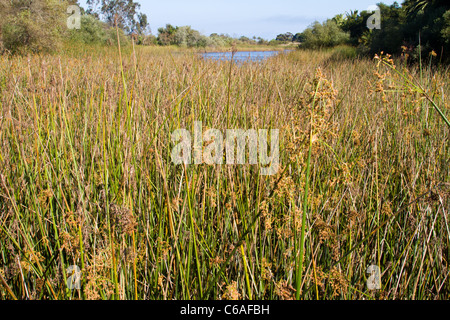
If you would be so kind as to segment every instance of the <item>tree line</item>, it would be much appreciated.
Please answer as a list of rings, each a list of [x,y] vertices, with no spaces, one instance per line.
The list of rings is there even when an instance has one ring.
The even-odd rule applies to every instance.
[[[244,36],[237,38],[232,37],[227,34],[223,34],[213,33],[209,36],[202,35],[199,31],[193,29],[189,26],[174,26],[168,23],[166,26],[158,29],[158,36],[153,38],[151,42],[156,45],[166,46],[173,45],[184,47],[205,47],[209,46],[218,47],[224,47],[234,45],[276,45],[280,43],[274,40],[268,41],[260,37],[255,36],[251,38]]]
[[[132,0],[87,0],[87,8],[82,8],[78,1],[64,0],[0,0],[0,53],[8,52],[14,54],[53,51],[61,47],[66,42],[80,42],[86,44],[94,44],[115,45],[117,41],[117,27],[121,44],[127,45],[132,37],[138,45],[175,45],[183,47],[229,46],[233,44],[263,45],[276,44],[275,40],[271,42],[257,37],[250,38],[243,36],[239,38],[234,38],[226,34],[213,34],[206,36],[188,26],[173,26],[169,23],[164,28],[159,28],[157,36],[153,35],[150,28],[147,15],[140,12],[140,4]],[[67,21],[70,17],[67,10],[72,4],[80,8],[79,23],[79,28],[75,29],[68,28]]]
[[[327,48],[345,44],[355,46],[360,53],[371,54],[382,51],[396,54],[407,51],[412,58],[431,52],[446,60],[450,58],[450,2],[446,0],[405,0],[400,6],[396,1],[393,5],[378,4],[381,20],[380,30],[368,28],[367,22],[374,13],[369,11],[351,11],[345,14],[340,14],[321,23],[316,21],[305,30],[294,34],[289,32],[279,35],[271,41],[256,37],[250,38],[246,37],[234,38],[228,35],[215,33],[206,36],[188,26],[174,26],[170,24],[158,29],[158,35],[153,35],[149,26],[148,17],[140,11],[140,4],[132,0],[87,0],[87,9],[82,8],[77,1],[65,0],[0,0],[0,52],[19,53],[49,51],[56,49],[66,41],[77,41],[88,44],[117,44],[117,33],[115,27],[119,28],[119,40],[126,45],[131,37],[141,45],[174,45],[185,47],[229,46],[233,44],[256,45],[276,45],[282,43],[299,43],[300,48]],[[67,9],[69,5],[76,5],[81,8],[80,28],[75,30],[69,30],[66,24],[68,17]]]
[[[316,21],[304,31],[295,35],[289,32],[277,36],[277,40],[299,42],[301,47],[313,49],[333,47],[344,44],[351,45],[357,48],[359,53],[368,54],[378,53],[382,51],[392,54],[400,54],[406,52],[411,58],[417,58],[426,54],[432,53],[447,61],[450,59],[450,0],[406,0],[400,6],[396,1],[393,5],[378,4],[381,21],[380,29],[368,28],[368,19],[375,13],[370,11],[351,11],[345,14],[340,14],[321,23]]]

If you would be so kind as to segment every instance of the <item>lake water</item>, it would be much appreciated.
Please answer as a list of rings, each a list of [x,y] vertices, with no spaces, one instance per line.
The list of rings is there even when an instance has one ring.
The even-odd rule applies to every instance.
[[[240,63],[247,62],[245,61],[259,62],[265,60],[270,57],[275,56],[284,52],[282,51],[242,51],[234,53],[233,61]],[[205,58],[210,59],[216,61],[220,60],[225,61],[230,61],[232,56],[232,52],[210,52],[208,53],[204,53],[201,55]]]

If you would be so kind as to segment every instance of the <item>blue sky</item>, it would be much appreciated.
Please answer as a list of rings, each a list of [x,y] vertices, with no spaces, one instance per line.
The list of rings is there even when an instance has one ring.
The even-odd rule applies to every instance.
[[[281,33],[290,32],[294,33],[301,32],[316,20],[321,22],[337,14],[348,12],[352,10],[365,10],[370,6],[382,2],[389,5],[395,1],[362,0],[251,0],[148,0],[146,1],[138,1],[141,5],[141,11],[149,17],[150,26],[153,34],[157,35],[157,29],[164,26],[168,23],[178,26],[188,25],[206,35],[213,33],[223,33],[238,37],[244,35],[249,37],[256,36],[271,40]],[[81,5],[85,7],[85,0],[80,0]]]

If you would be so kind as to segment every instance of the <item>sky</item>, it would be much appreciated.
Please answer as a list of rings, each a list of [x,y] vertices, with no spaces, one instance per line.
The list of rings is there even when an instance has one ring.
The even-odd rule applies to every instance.
[[[234,37],[246,36],[251,37],[255,36],[270,40],[275,38],[279,34],[289,32],[294,33],[301,32],[315,21],[321,22],[338,14],[355,10],[362,11],[380,2],[390,5],[395,1],[365,0],[158,0],[137,1],[142,5],[140,11],[148,15],[152,33],[157,36],[157,30],[169,23],[175,26],[183,26],[188,25],[208,36],[212,33],[227,34]],[[86,0],[80,0],[80,4],[86,8]]]

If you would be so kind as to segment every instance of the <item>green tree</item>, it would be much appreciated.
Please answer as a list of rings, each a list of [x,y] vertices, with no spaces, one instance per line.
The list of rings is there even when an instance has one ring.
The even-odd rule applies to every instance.
[[[297,42],[301,43],[305,41],[305,38],[303,33],[296,33],[293,38],[292,40],[293,42]]]
[[[407,11],[408,14],[415,13],[419,12],[420,11],[428,10],[433,8],[449,6],[448,1],[449,0],[405,0],[402,5]]]
[[[311,48],[315,49],[318,48],[331,47],[347,43],[350,39],[349,33],[343,31],[333,19],[329,19],[322,23],[315,22],[308,28],[303,32],[304,40],[302,47],[307,48]]]
[[[387,52],[391,54],[400,53],[402,44],[409,39],[405,39],[405,27],[407,24],[407,20],[406,11],[396,2],[390,6],[379,3],[378,5],[381,12],[381,30],[373,30],[369,43],[370,51],[373,53],[377,53],[381,51]]]
[[[69,31],[70,35],[70,41],[77,41],[86,44],[95,44],[106,45],[117,44],[117,33],[115,29],[91,15],[82,15],[81,18],[81,27],[79,30],[75,29]],[[119,38],[122,45],[128,44],[128,39],[125,35],[121,29],[119,31]]]
[[[208,37],[204,36],[197,31],[193,29],[189,26],[183,26],[181,27],[177,27],[174,36],[174,44],[184,47],[204,47],[212,43],[212,42]]]
[[[173,45],[177,44],[176,41],[175,37],[178,27],[175,27],[170,24],[166,24],[166,28],[159,28],[158,30],[158,34],[157,41],[159,45],[167,46],[168,45]]]
[[[211,43],[209,44],[212,46],[220,47],[229,46],[233,43],[234,39],[229,36],[229,35],[213,33],[213,34],[210,35],[209,39]]]
[[[410,54],[414,58],[418,58],[419,43],[423,55],[434,49],[438,54],[443,52],[444,58],[449,56],[450,50],[448,38],[448,21],[450,6],[449,1],[437,0],[405,0],[400,7],[396,1],[393,5],[378,4],[381,12],[381,30],[368,30],[366,25],[367,20],[371,13],[364,11],[360,13],[356,11],[347,14],[347,18],[342,25],[341,29],[350,33],[350,40],[353,45],[360,45],[360,49],[364,52],[377,53],[381,51],[388,52],[392,54],[398,54],[402,52],[402,47],[417,48]]]
[[[145,14],[139,13],[140,5],[139,3],[132,0],[86,0],[89,8],[87,12],[95,16],[95,17],[104,19],[110,26],[115,26],[116,22],[118,26],[128,34],[136,33],[139,34],[144,34],[148,27],[148,18]]]
[[[450,14],[450,2],[446,1],[438,0],[421,1],[417,0],[408,0],[403,3],[408,22],[405,26],[404,39],[415,46],[419,46],[419,38],[423,55],[434,49],[439,54],[443,53],[444,58],[450,59],[450,45],[449,45],[447,29],[449,26],[448,18]]]
[[[339,26],[344,32],[349,32],[351,45],[358,45],[360,38],[368,31],[367,24],[367,19],[373,14],[364,10],[359,14],[357,10],[355,11],[350,11],[350,13],[347,13],[346,17]]]
[[[283,42],[292,42],[294,35],[290,32],[286,32],[288,33],[280,34],[278,35],[275,40]]]
[[[450,46],[450,10],[448,10],[444,15],[445,26],[441,32],[443,38],[445,42],[447,47]]]

